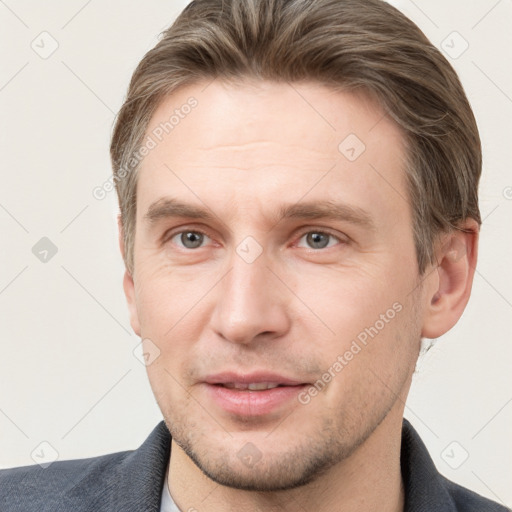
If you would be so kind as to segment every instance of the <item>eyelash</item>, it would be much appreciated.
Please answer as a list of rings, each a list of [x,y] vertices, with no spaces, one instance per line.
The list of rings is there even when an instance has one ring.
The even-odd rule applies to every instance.
[[[343,239],[327,230],[323,229],[308,229],[307,231],[303,231],[299,236],[298,240],[300,241],[305,235],[312,233],[326,235],[332,239],[334,239],[340,244],[347,243],[347,240],[343,240]],[[307,250],[314,252],[318,252],[332,248],[333,246],[327,247],[318,249],[314,249],[309,247],[306,247]]]
[[[305,235],[312,233],[326,235],[337,240],[341,244],[348,242],[348,239],[342,239],[341,237],[334,234],[324,228],[318,229],[313,229],[309,228],[306,230],[302,231],[298,234],[298,238],[299,242]],[[212,239],[206,232],[200,229],[196,228],[192,228],[184,229],[183,228],[178,231],[170,232],[165,234],[163,243],[165,244],[169,242],[173,238],[178,235],[189,232],[197,233]],[[319,252],[327,249],[331,247],[329,247],[319,249],[305,248],[313,252]],[[188,251],[192,251],[197,250],[203,248],[202,246],[195,249],[189,249],[185,247],[181,247],[179,248]]]

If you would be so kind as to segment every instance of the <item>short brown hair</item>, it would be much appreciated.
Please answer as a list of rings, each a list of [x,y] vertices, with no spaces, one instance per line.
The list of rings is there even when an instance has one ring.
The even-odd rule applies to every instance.
[[[132,274],[136,211],[136,193],[138,161],[132,157],[141,145],[150,119],[162,99],[180,87],[215,78],[231,81],[247,78],[284,82],[314,81],[336,89],[365,91],[377,99],[390,117],[402,128],[407,148],[406,168],[409,198],[413,214],[414,239],[420,274],[434,260],[434,239],[439,232],[456,229],[462,220],[472,218],[481,223],[478,201],[478,186],[482,162],[480,140],[475,118],[455,70],[415,24],[395,8],[381,0],[194,0],[184,10],[154,48],[146,54],[133,74],[126,99],[118,115],[111,141],[111,158],[120,208],[127,268]]]

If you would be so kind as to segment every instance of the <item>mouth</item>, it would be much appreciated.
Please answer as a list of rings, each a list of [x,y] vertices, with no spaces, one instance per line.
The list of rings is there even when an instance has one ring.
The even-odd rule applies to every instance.
[[[204,383],[207,392],[213,403],[225,413],[236,416],[251,417],[260,417],[290,406],[297,402],[297,396],[300,391],[311,384],[299,380],[265,372],[257,372],[249,374],[239,374],[231,372],[209,376]]]
[[[215,385],[224,387],[228,389],[234,389],[242,391],[261,391],[287,386],[284,384],[269,382],[261,382],[247,383],[249,384],[238,382],[228,382],[224,383],[219,383]]]

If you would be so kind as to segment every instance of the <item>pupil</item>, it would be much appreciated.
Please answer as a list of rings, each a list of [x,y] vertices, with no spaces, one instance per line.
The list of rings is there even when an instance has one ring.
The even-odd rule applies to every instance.
[[[181,240],[184,246],[188,248],[196,248],[200,246],[202,242],[202,234],[195,232],[186,232],[181,235]]]
[[[328,243],[328,239],[327,235],[320,233],[312,233],[308,234],[308,243],[309,243],[315,247],[313,248],[322,248],[326,247]]]

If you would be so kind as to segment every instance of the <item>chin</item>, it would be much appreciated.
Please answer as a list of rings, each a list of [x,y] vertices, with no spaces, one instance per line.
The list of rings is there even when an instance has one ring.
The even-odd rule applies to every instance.
[[[214,461],[197,457],[195,453],[186,451],[187,454],[204,474],[216,483],[228,487],[248,491],[265,492],[284,491],[304,486],[314,481],[329,469],[336,461],[319,459],[318,455],[314,460],[304,458],[298,460],[298,456],[291,454],[276,456],[264,456],[252,467],[245,464],[236,458],[229,463],[224,464],[218,459]]]
[[[248,442],[240,449],[236,448],[236,443],[213,443],[211,438],[202,437],[198,439],[192,435],[173,437],[176,442],[193,462],[208,478],[221,485],[246,491],[267,492],[288,490],[304,486],[316,480],[337,464],[349,456],[357,446],[341,445],[328,438],[313,440],[309,435],[307,441],[301,441],[295,446],[284,446],[280,439],[274,443],[269,439],[258,442],[261,451],[253,444]]]

